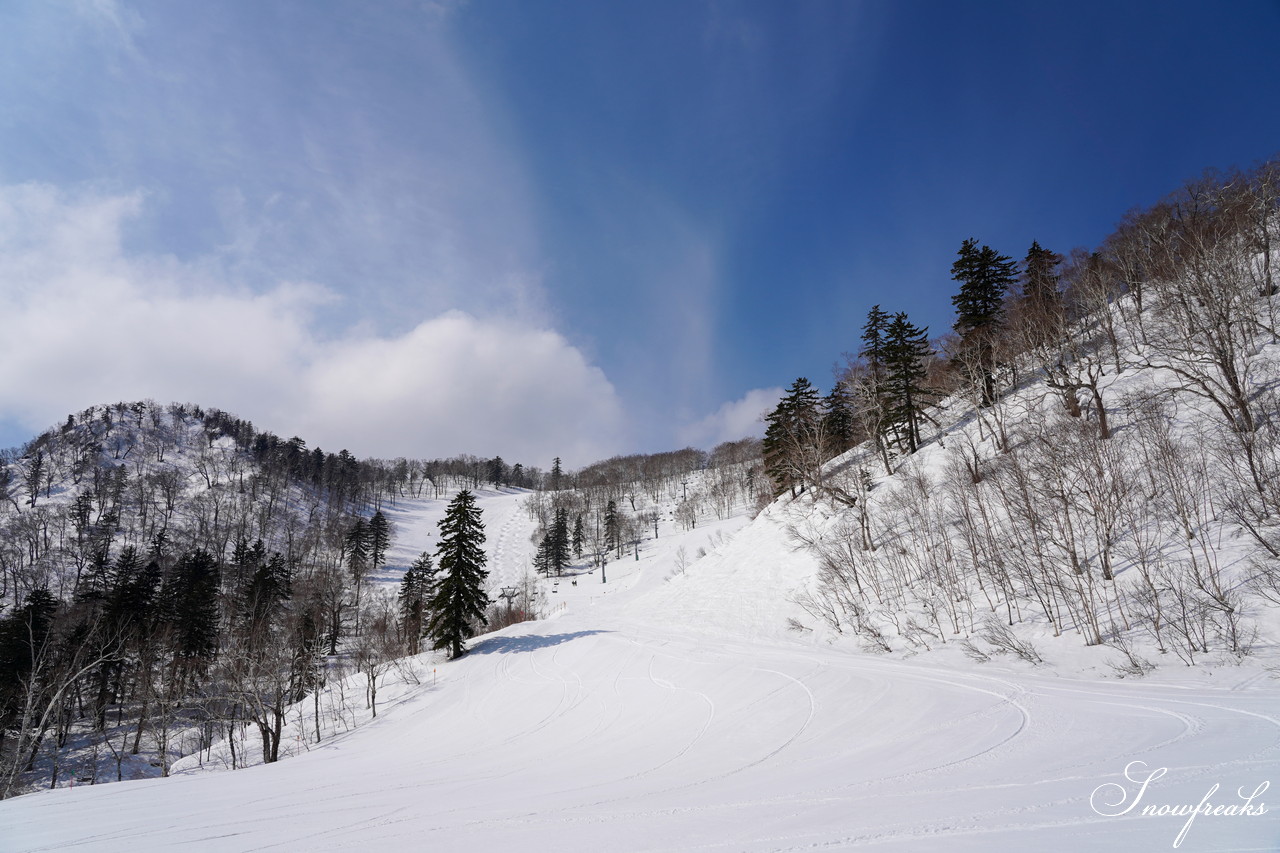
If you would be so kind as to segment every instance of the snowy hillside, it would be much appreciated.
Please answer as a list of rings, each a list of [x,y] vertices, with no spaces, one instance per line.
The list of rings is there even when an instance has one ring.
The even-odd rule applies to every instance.
[[[519,624],[477,640],[471,653],[454,663],[421,656],[418,685],[392,690],[377,719],[279,764],[232,772],[184,772],[170,779],[60,789],[0,803],[0,850],[257,850],[261,849],[694,850],[900,849],[905,850],[1162,850],[1172,846],[1187,818],[1139,814],[1145,805],[1198,804],[1216,784],[1210,804],[1237,805],[1280,767],[1280,691],[1264,669],[1248,665],[1170,685],[1041,674],[1022,667],[948,659],[942,664],[849,653],[786,631],[787,590],[804,585],[811,571],[789,546],[776,510],[744,528],[742,516],[684,531],[669,522],[633,556],[609,563],[607,584],[594,575],[540,582],[554,605],[547,620]],[[1270,814],[1198,817],[1181,841],[1181,850],[1266,850],[1280,843],[1280,823]],[[495,526],[494,577],[515,577],[527,555],[505,545],[533,529],[511,496],[489,495],[480,502]],[[398,516],[407,550],[437,510],[422,503]],[[1114,817],[1139,794],[1137,780],[1155,774],[1137,809]]]

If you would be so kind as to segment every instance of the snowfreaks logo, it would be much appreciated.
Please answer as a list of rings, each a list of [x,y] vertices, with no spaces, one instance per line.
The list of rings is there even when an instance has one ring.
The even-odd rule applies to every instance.
[[[1219,817],[1261,816],[1268,812],[1265,803],[1253,802],[1269,788],[1270,781],[1263,781],[1250,792],[1243,788],[1236,789],[1237,800],[1212,802],[1212,798],[1219,792],[1220,784],[1214,783],[1197,804],[1147,803],[1140,811],[1141,816],[1170,817],[1187,817],[1172,846],[1176,848],[1180,846],[1196,818],[1201,815]],[[1125,766],[1124,775],[1127,780],[1137,786],[1130,799],[1130,790],[1120,783],[1106,783],[1095,788],[1090,797],[1091,808],[1099,815],[1113,817],[1128,814],[1141,804],[1150,784],[1167,773],[1167,768],[1158,768],[1147,772],[1145,761],[1134,761]]]

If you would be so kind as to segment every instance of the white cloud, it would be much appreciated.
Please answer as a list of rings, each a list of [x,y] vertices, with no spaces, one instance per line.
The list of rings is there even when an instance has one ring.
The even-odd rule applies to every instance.
[[[0,188],[0,312],[7,330],[0,338],[0,412],[34,433],[93,403],[140,399],[189,401],[222,408],[253,420],[258,428],[301,437],[330,451],[346,447],[358,455],[411,456],[502,453],[509,461],[545,466],[555,454],[576,465],[619,450],[626,440],[621,406],[611,382],[560,334],[523,321],[485,319],[454,311],[426,319],[395,335],[347,331],[328,339],[316,332],[315,310],[341,300],[330,291],[308,283],[282,283],[260,293],[227,284],[208,266],[155,256],[130,255],[122,249],[122,230],[146,202],[140,194],[64,193],[46,184]]]
[[[774,409],[784,392],[780,386],[751,390],[740,399],[724,403],[713,413],[683,428],[679,432],[682,443],[709,449],[722,442],[753,436],[763,436],[764,426],[761,417]]]

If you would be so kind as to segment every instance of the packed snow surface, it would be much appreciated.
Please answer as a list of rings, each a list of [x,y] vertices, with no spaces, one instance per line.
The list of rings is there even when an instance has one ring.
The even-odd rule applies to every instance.
[[[55,790],[0,803],[0,851],[290,850],[656,851],[667,850],[783,851],[821,849],[1083,851],[1280,850],[1280,808],[1268,807],[1280,790],[1265,790],[1280,774],[1280,688],[1266,669],[1241,667],[1135,682],[970,663],[958,655],[904,660],[851,652],[787,630],[788,592],[803,582],[779,525],[766,514],[748,526],[740,517],[681,532],[664,522],[661,537],[607,567],[607,584],[596,573],[542,584],[549,617],[478,638],[465,658],[449,663],[423,656],[424,682],[386,702],[376,719],[280,763],[231,772],[184,772],[172,778]],[[527,566],[531,526],[513,494],[483,497],[495,584],[514,583]],[[443,501],[423,501],[397,511],[401,566],[429,547]]]

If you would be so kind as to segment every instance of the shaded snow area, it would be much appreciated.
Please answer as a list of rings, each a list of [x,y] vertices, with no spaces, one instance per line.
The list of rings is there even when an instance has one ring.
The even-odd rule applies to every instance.
[[[814,558],[790,545],[781,504],[750,522],[741,516],[687,530],[662,521],[658,536],[599,572],[538,582],[545,617],[475,639],[470,653],[454,663],[426,654],[386,674],[374,720],[357,700],[348,725],[308,745],[314,702],[304,699],[286,734],[296,755],[272,765],[217,773],[216,750],[186,759],[172,778],[53,790],[0,803],[0,851],[291,850],[652,851],[675,850],[774,851],[833,849],[984,851],[1199,851],[1280,850],[1280,808],[1269,807],[1280,790],[1257,790],[1280,779],[1280,685],[1257,655],[1245,665],[1210,668],[1162,667],[1157,680],[1118,680],[1103,667],[1031,667],[1001,660],[981,664],[945,650],[908,659],[870,654],[797,623],[811,622],[791,598],[813,582]],[[521,507],[524,495],[482,494],[494,588],[519,581],[531,562],[533,523]],[[432,550],[443,501],[406,504],[394,513],[398,543],[384,580],[392,582],[419,551]],[[327,695],[319,713],[332,719],[333,696]],[[346,688],[360,700],[361,675]],[[1168,813],[1200,808],[1194,819]]]

